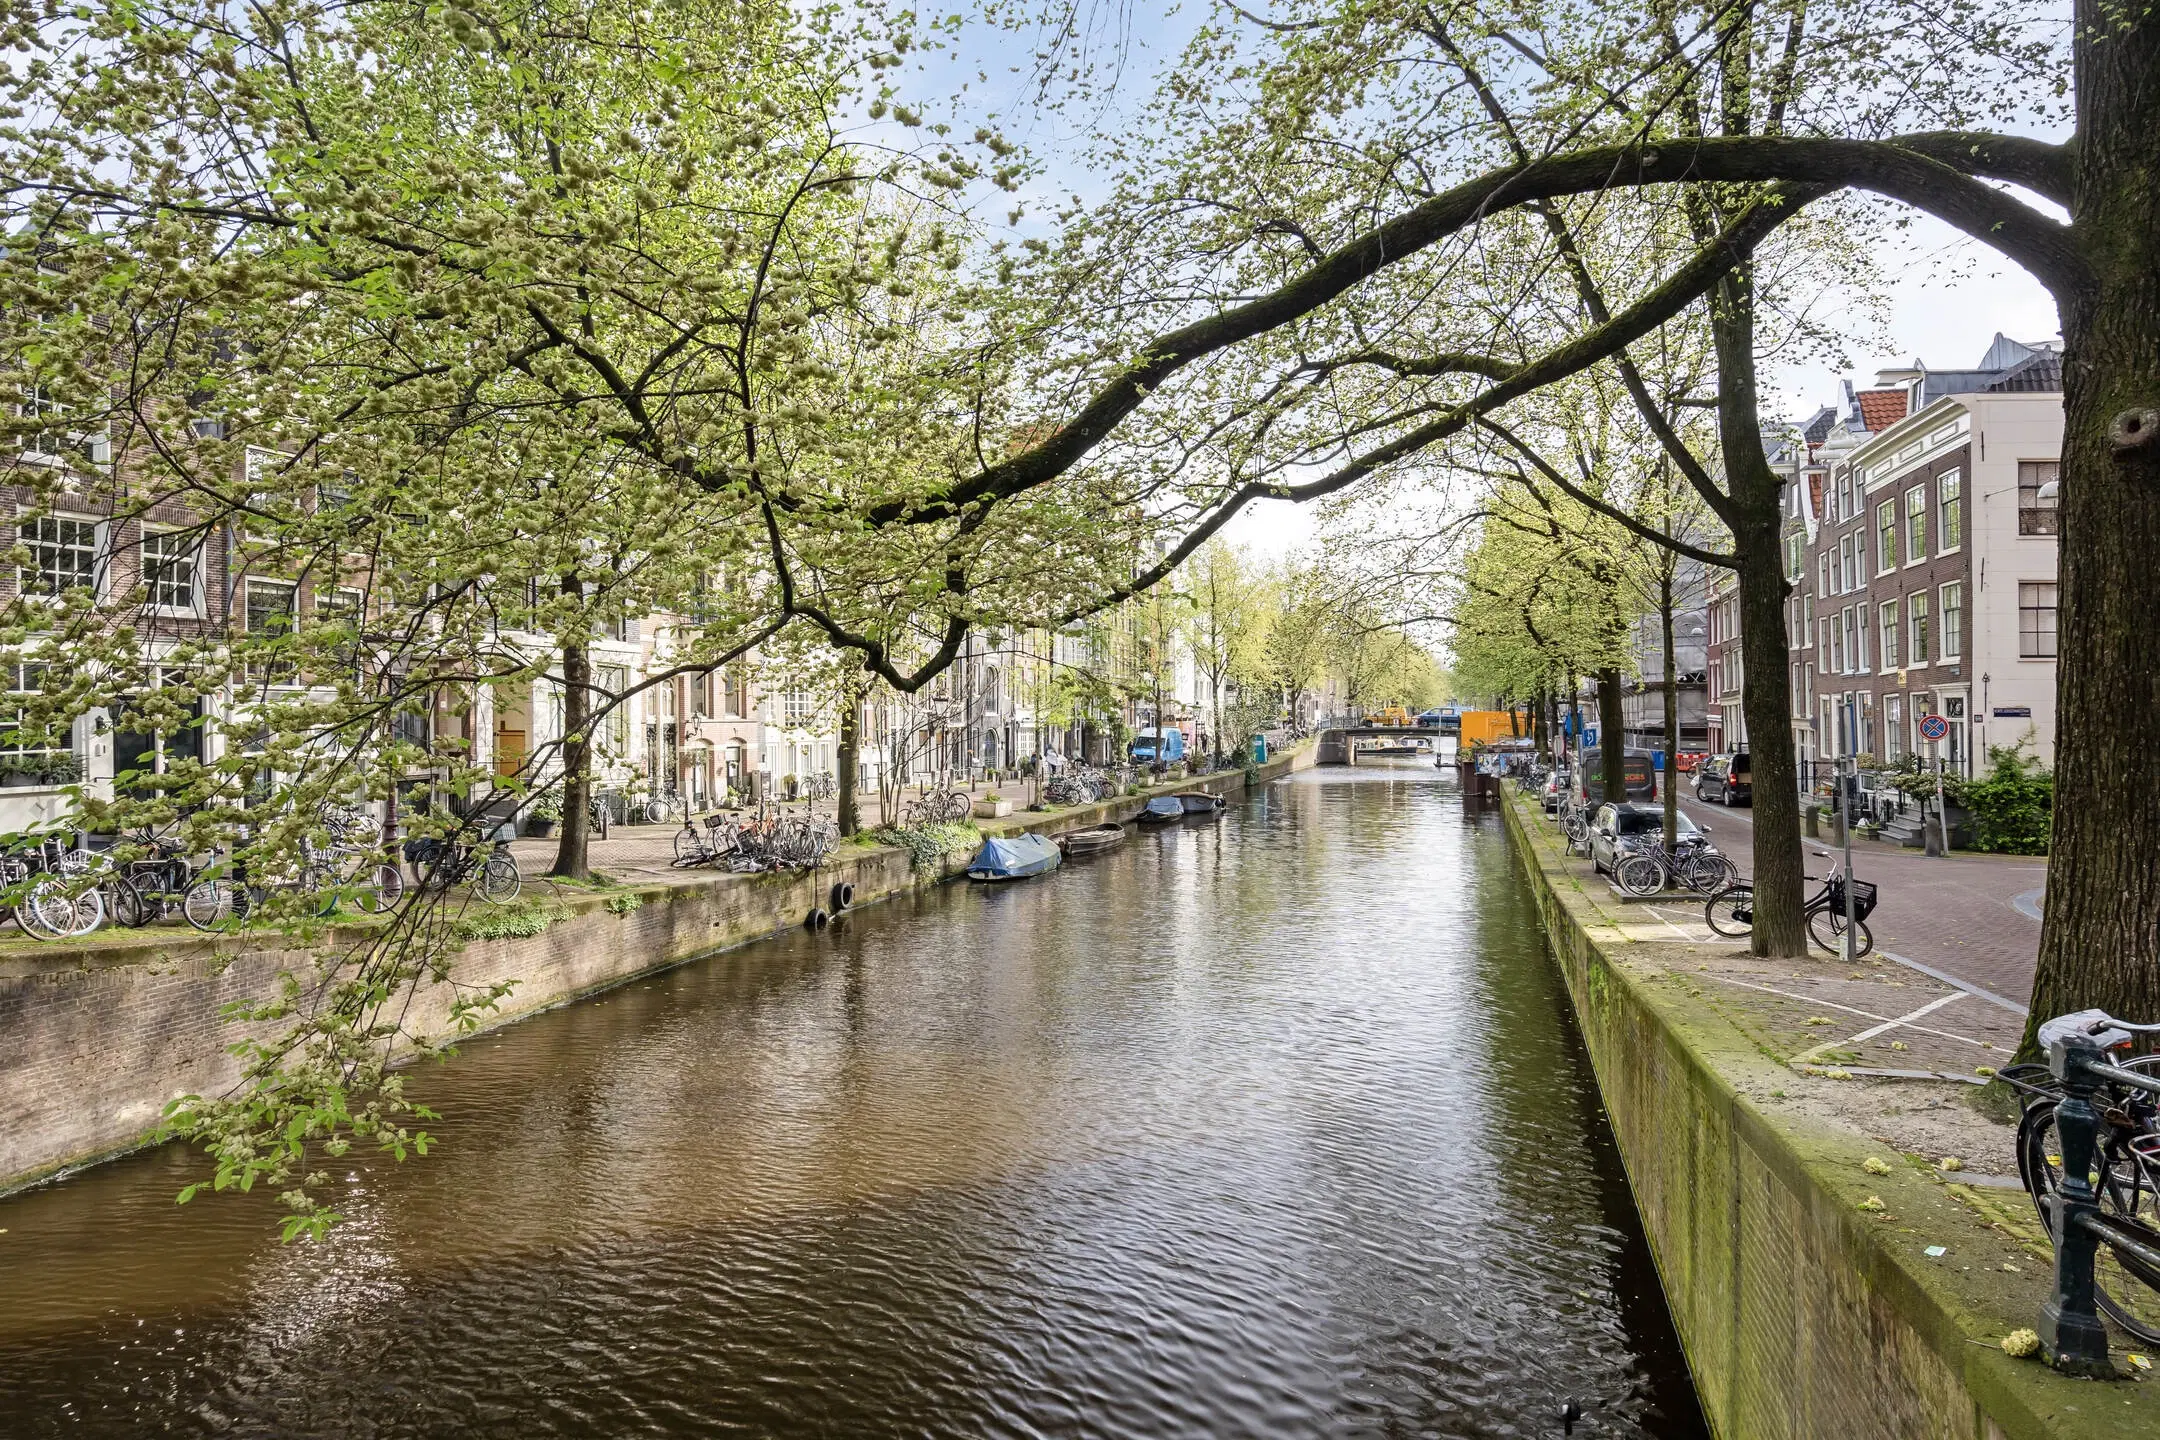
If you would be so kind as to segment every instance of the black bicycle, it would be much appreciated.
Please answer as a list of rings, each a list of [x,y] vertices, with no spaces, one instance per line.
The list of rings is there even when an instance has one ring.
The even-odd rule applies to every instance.
[[[1806,900],[1803,912],[1811,941],[1820,948],[1838,956],[1845,952],[1846,902],[1842,876],[1834,872],[1820,879],[1820,888]],[[1742,882],[1726,886],[1710,897],[1705,906],[1706,921],[1715,933],[1729,937],[1744,937],[1752,932],[1754,903],[1752,883]],[[1871,953],[1874,939],[1865,921],[1877,904],[1877,887],[1872,883],[1854,879],[1852,887],[1852,910],[1855,923],[1854,956]],[[1818,858],[1828,858],[1827,852],[1817,851]]]
[[[2160,1099],[2132,1084],[2103,1083],[2092,1103],[2100,1118],[2100,1131],[2087,1176],[2101,1215],[2110,1224],[2095,1252],[2095,1301],[2103,1314],[2140,1343],[2160,1346],[2160,1267],[2153,1263],[2154,1252],[2160,1252]],[[2006,1066],[1998,1075],[2024,1098],[2015,1146],[2020,1176],[2051,1236],[2056,1230],[2053,1207],[2065,1177],[2056,1111],[2063,1097],[2060,1083],[2045,1063]],[[2041,1027],[2042,1043],[2053,1029],[2075,1025],[2095,1039],[2112,1068],[2145,1076],[2160,1076],[2160,1055],[2128,1056],[2135,1032],[2152,1035],[2160,1026],[2135,1026],[2094,1011],[2059,1017]]]

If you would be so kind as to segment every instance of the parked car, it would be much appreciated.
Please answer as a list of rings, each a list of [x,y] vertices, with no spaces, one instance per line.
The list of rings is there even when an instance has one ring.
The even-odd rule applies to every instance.
[[[1661,805],[1631,803],[1601,805],[1593,816],[1590,831],[1590,851],[1595,871],[1610,874],[1615,870],[1622,856],[1637,848],[1645,841],[1661,836],[1664,817]],[[1699,828],[1683,811],[1677,814],[1676,838],[1697,834]]]
[[[1713,801],[1728,806],[1738,803],[1751,803],[1751,762],[1748,752],[1729,752],[1710,757],[1697,768],[1694,785],[1696,798],[1706,803]]]
[[[1640,750],[1625,750],[1623,754],[1624,798],[1630,800],[1650,800],[1657,798],[1656,775],[1650,754]],[[1586,803],[1605,799],[1603,791],[1603,764],[1600,750],[1593,748],[1582,752],[1577,769],[1579,795]]]
[[[1548,815],[1557,814],[1568,793],[1569,777],[1565,768],[1556,768],[1541,788],[1541,799],[1544,812]]]

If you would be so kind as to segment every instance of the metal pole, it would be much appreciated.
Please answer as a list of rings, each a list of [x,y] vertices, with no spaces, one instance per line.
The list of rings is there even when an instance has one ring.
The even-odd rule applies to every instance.
[[[1852,847],[1853,817],[1851,811],[1852,794],[1857,790],[1857,758],[1847,757],[1848,774],[1840,779],[1840,804],[1842,815],[1843,896],[1845,912],[1844,959],[1848,966],[1856,963],[1856,919],[1852,867]]]
[[[2099,1210],[2090,1175],[2101,1119],[2092,1102],[2100,1087],[2097,1070],[2104,1062],[2101,1050],[2084,1037],[2072,1035],[2052,1044],[2049,1064],[2064,1090],[2054,1114],[2062,1164],[2060,1188],[2049,1204],[2056,1258],[2054,1290],[2042,1308],[2038,1332],[2045,1353],[2055,1367],[2073,1374],[2112,1376],[2106,1333],[2097,1311],[2094,1274],[2098,1237],[2081,1222]]]

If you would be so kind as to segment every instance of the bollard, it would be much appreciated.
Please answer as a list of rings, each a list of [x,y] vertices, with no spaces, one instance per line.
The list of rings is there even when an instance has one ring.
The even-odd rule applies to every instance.
[[[1820,838],[1818,811],[1814,804],[1810,803],[1803,807],[1804,831],[1806,838],[1813,839]]]
[[[2049,1066],[2064,1087],[2054,1115],[2062,1164],[2062,1183],[2050,1206],[2056,1256],[2054,1291],[2042,1309],[2038,1333],[2046,1357],[2056,1368],[2070,1374],[2105,1377],[2113,1375],[2105,1329],[2097,1312],[2094,1271],[2099,1238],[2081,1222],[2099,1210],[2089,1176],[2102,1120],[2092,1101],[2102,1084],[2096,1071],[2104,1062],[2102,1050],[2088,1037],[2075,1034],[2054,1039],[2050,1047]]]

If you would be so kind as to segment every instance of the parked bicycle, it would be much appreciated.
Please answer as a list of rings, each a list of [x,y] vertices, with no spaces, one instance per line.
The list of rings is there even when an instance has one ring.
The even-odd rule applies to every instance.
[[[25,934],[40,940],[80,937],[94,932],[108,917],[99,872],[106,867],[101,858],[70,847],[58,837],[48,835],[0,855],[0,886],[13,898],[9,911]]]
[[[2086,1227],[2096,1235],[2093,1298],[2101,1313],[2144,1346],[2160,1345],[2160,1100],[2146,1087],[2160,1079],[2160,1055],[2129,1056],[2136,1035],[2160,1035],[2160,1026],[2129,1024],[2096,1010],[2053,1018],[2039,1028],[2041,1043],[2052,1050],[2056,1041],[2073,1032],[2098,1050],[2106,1071],[2089,1103],[2098,1120],[2098,1135],[2085,1174],[2101,1225]],[[2058,1250],[2063,1239],[2059,1215],[2065,1180],[2065,1139],[2058,1126],[2058,1106],[2066,1099],[2064,1086],[2049,1064],[2005,1066],[1998,1076],[2020,1093],[2023,1105],[2015,1143],[2020,1177]]]
[[[522,887],[522,876],[509,850],[492,844],[476,844],[456,838],[417,837],[406,842],[405,856],[418,872],[420,890],[439,894],[469,882],[475,895],[486,902],[500,904],[515,898]]]
[[[1651,835],[1618,862],[1614,870],[1614,881],[1623,892],[1637,897],[1662,893],[1675,879],[1687,889],[1706,895],[1714,895],[1738,882],[1737,866],[1716,850],[1706,835],[1698,831],[1679,836],[1671,849],[1666,848],[1661,835]]]
[[[966,819],[972,809],[972,799],[965,790],[950,790],[927,790],[915,800],[907,802],[903,809],[904,822],[910,825],[921,825]]]
[[[587,807],[588,823],[588,833],[592,839],[607,840],[612,818],[612,797],[610,792],[594,789],[588,791]]]
[[[1805,901],[1803,914],[1812,943],[1833,954],[1844,954],[1846,918],[1845,890],[1842,876],[1835,872],[1820,879],[1820,888]],[[1723,936],[1740,937],[1752,932],[1754,905],[1752,884],[1736,883],[1723,888],[1705,903],[1706,920],[1713,931]],[[1869,954],[1874,942],[1866,921],[1877,903],[1878,889],[1872,882],[1853,880],[1854,956]],[[1829,859],[1828,851],[1817,850],[1816,858]]]
[[[673,784],[655,789],[646,799],[642,808],[647,822],[658,824],[669,823],[678,817],[687,819],[689,812],[688,804]]]
[[[185,896],[197,879],[195,869],[183,848],[176,842],[146,831],[125,838],[127,847],[141,852],[120,864],[105,885],[108,907],[114,923],[131,928],[146,926],[181,913]]]

